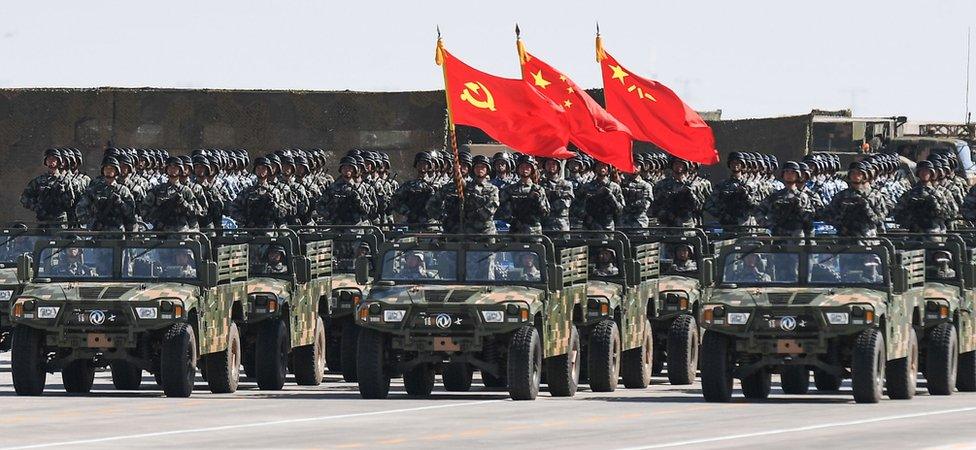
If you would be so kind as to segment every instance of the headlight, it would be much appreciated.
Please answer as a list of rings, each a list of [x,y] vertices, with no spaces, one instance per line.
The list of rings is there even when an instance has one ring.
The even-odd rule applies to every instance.
[[[8,301],[12,298],[13,290],[0,290],[0,301]]]
[[[750,313],[734,312],[730,312],[727,316],[727,323],[730,325],[743,325],[747,323],[750,315]]]
[[[826,316],[828,323],[835,325],[843,325],[849,323],[849,313],[845,312],[827,312]]]
[[[481,311],[482,317],[486,323],[499,323],[504,321],[504,313],[501,311]]]
[[[139,319],[156,319],[158,316],[158,309],[155,307],[135,307],[136,314]]]
[[[41,319],[51,319],[56,318],[59,310],[59,307],[44,306],[46,307],[39,307],[37,310],[37,317]]]
[[[383,313],[383,318],[385,322],[401,322],[405,315],[405,310],[385,310]]]

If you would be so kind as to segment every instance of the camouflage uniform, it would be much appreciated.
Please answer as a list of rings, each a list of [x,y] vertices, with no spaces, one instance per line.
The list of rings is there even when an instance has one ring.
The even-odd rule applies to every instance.
[[[670,177],[658,183],[654,188],[655,198],[651,208],[652,213],[662,225],[676,227],[693,227],[701,224],[701,213],[707,196],[703,195],[702,189],[692,181],[680,180]]]
[[[833,226],[841,236],[865,237],[876,236],[877,230],[883,228],[887,212],[884,199],[879,192],[866,185],[862,188],[851,187],[834,195],[831,201],[824,210],[823,215],[825,222]]]
[[[316,207],[320,217],[326,224],[343,225],[369,225],[369,219],[372,208],[369,198],[369,193],[364,190],[361,183],[358,185],[344,178],[340,178],[328,187]]]
[[[136,223],[136,203],[129,189],[125,186],[118,183],[111,183],[102,182],[91,184],[79,201],[76,210],[78,221],[88,229],[96,231],[110,230],[121,231],[132,231]]]
[[[393,198],[393,204],[396,212],[405,217],[406,224],[411,227],[418,227],[422,229],[427,226],[432,224],[436,224],[436,220],[429,216],[427,210],[427,205],[435,191],[434,185],[429,181],[425,179],[413,179],[403,184],[396,192]]]
[[[636,174],[631,177],[627,176],[620,184],[625,204],[620,219],[620,226],[631,228],[645,228],[649,226],[650,222],[648,216],[648,212],[651,205],[653,187]]]
[[[203,212],[192,189],[185,184],[168,182],[158,185],[148,192],[143,203],[143,213],[145,220],[152,224],[154,230],[171,231],[186,231],[191,229]]]
[[[550,213],[543,219],[542,226],[544,230],[561,231],[566,231],[570,230],[570,213],[575,195],[573,185],[568,181],[562,178],[556,179],[545,178],[540,183],[546,193],[548,202],[550,207]]]
[[[914,232],[944,232],[946,228],[946,222],[956,216],[956,207],[945,191],[932,186],[919,183],[900,198],[895,208],[893,216],[895,221],[904,228]]]
[[[38,222],[63,222],[68,220],[68,212],[71,207],[76,204],[76,187],[63,173],[53,174],[47,173],[34,178],[28,184],[21,197],[21,204],[26,208],[34,212]]]
[[[284,224],[288,213],[286,202],[282,197],[280,190],[269,184],[256,183],[247,187],[240,192],[229,208],[230,216],[237,222],[238,226],[245,228],[275,228]]]
[[[508,220],[510,227],[510,233],[527,234],[542,234],[542,220],[551,212],[546,192],[540,185],[533,183],[525,183],[520,180],[502,188],[499,195],[500,204],[498,215],[500,219]]]
[[[808,194],[801,190],[788,187],[777,191],[766,198],[759,206],[760,224],[768,228],[774,236],[789,236],[802,237],[808,231],[807,225],[812,222],[815,211],[812,201]]]
[[[581,202],[584,214],[583,221],[584,228],[588,230],[614,230],[619,215],[623,212],[625,201],[619,184],[606,178],[601,179],[597,178],[583,185],[581,192],[577,197],[577,201]]]
[[[499,194],[498,189],[487,179],[481,181],[477,180],[471,180],[465,183],[464,192],[465,199],[464,218],[464,225],[462,229],[460,221],[461,206],[457,194],[456,186],[452,183],[443,184],[431,198],[427,207],[429,216],[443,222],[443,232],[450,234],[466,233],[471,234],[496,234],[494,217],[499,205]]]
[[[704,210],[716,218],[721,225],[732,226],[755,225],[755,210],[761,201],[755,187],[738,178],[730,177],[716,186],[704,204]]]

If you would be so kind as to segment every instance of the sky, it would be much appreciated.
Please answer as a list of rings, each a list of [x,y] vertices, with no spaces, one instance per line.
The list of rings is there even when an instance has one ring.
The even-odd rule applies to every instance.
[[[722,109],[724,118],[765,117],[807,113],[812,109],[852,109],[860,116],[906,115],[912,120],[963,122],[966,110],[967,30],[976,24],[976,0],[869,0],[763,1],[759,0],[637,1],[367,1],[248,1],[244,0],[74,1],[4,0],[0,5],[0,87],[140,87],[389,91],[441,89],[443,78],[433,59],[437,25],[450,52],[474,67],[501,76],[520,76],[513,28],[518,22],[527,49],[585,87],[601,87],[600,72],[594,56],[594,37],[598,21],[606,49],[633,72],[668,85],[697,110]]]

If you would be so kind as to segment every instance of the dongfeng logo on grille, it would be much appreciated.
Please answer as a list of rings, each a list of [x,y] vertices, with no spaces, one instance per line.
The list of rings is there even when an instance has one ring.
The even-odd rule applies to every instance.
[[[435,323],[437,327],[444,329],[450,328],[452,324],[452,318],[447,314],[438,314],[436,317]]]
[[[89,322],[95,325],[100,325],[104,323],[106,318],[105,313],[99,310],[94,310],[89,313]]]
[[[796,318],[792,316],[784,316],[780,321],[780,327],[785,331],[792,331],[796,328],[797,324]]]

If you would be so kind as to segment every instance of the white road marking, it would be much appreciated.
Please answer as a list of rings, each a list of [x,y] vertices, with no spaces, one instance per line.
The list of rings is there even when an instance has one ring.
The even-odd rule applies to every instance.
[[[678,441],[619,449],[617,450],[638,450],[664,448],[693,445],[767,436],[790,433],[803,432],[830,428],[845,427],[891,421],[964,412],[976,411],[976,407],[963,408],[888,416],[844,422],[837,422],[799,427],[764,431],[682,441]]]
[[[69,441],[55,442],[0,448],[1,450],[28,449],[78,445],[166,436],[229,430],[257,427],[261,427],[308,422],[344,419],[383,415],[467,406],[474,406],[500,402],[505,400],[484,400],[472,402],[458,403],[379,411],[338,415],[285,419],[274,421],[209,427],[158,432],[113,436]]]

